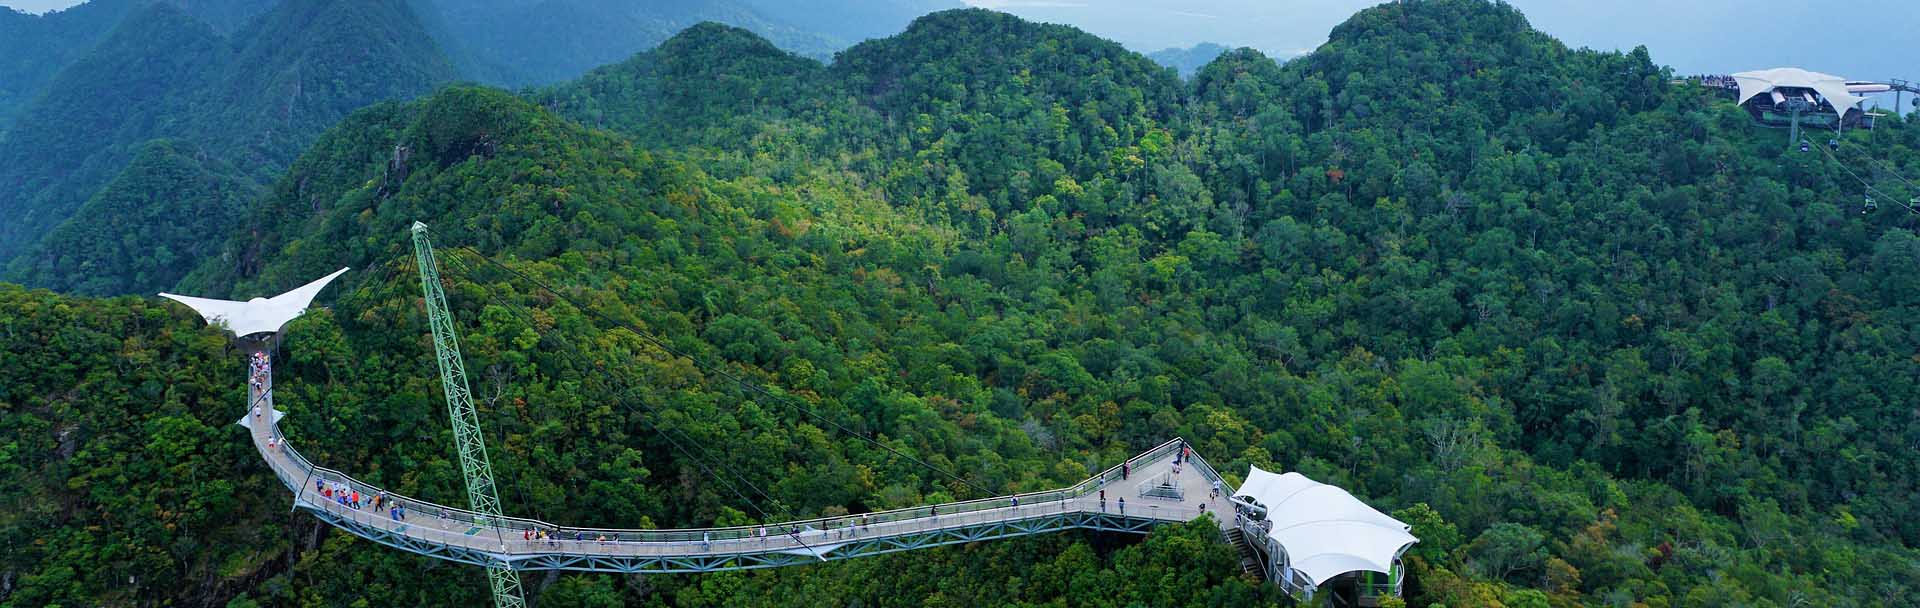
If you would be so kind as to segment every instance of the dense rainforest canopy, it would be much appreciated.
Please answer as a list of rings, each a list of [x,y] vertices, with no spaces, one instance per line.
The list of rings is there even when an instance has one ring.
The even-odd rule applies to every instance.
[[[462,497],[404,228],[424,219],[438,234],[504,501],[511,513],[578,525],[677,526],[747,523],[758,517],[653,431],[664,427],[715,447],[722,466],[768,491],[774,517],[845,513],[969,497],[971,489],[808,419],[794,401],[998,492],[1053,488],[1178,434],[1230,475],[1252,464],[1336,483],[1415,526],[1406,603],[1417,606],[1892,606],[1920,591],[1920,385],[1916,215],[1894,204],[1861,214],[1862,189],[1920,197],[1920,130],[1899,116],[1844,135],[1837,152],[1800,152],[1720,96],[1670,80],[1647,52],[1568,50],[1507,6],[1475,0],[1389,3],[1353,16],[1316,53],[1281,64],[1246,49],[1224,53],[1190,79],[1081,31],[973,9],[929,14],[900,35],[856,45],[826,64],[785,52],[746,30],[708,24],[570,83],[514,93],[467,85],[355,112],[317,139],[210,250],[131,251],[126,274],[194,264],[176,291],[242,297],[286,289],[345,264],[356,268],[285,334],[278,372],[288,434],[312,459],[414,495],[455,503]],[[0,604],[471,605],[486,601],[480,571],[388,550],[286,512],[286,496],[233,425],[243,401],[238,353],[185,309],[142,297],[93,299],[0,286],[0,531],[17,541],[0,550]],[[684,576],[549,575],[527,579],[539,606],[918,605],[1184,606],[1285,605],[1289,600],[1238,575],[1232,552],[1203,524],[1132,539],[1072,533],[761,572]],[[142,172],[214,201],[242,196],[184,145],[140,150]],[[725,364],[783,396],[753,395],[576,307],[570,300],[663,337],[699,363]],[[562,300],[477,258],[489,257],[566,291]],[[87,207],[138,209],[116,181]]]

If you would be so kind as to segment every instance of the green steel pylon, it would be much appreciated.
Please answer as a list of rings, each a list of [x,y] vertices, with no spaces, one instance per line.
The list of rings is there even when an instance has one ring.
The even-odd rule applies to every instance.
[[[441,284],[436,261],[425,223],[414,222],[411,231],[443,387],[472,510],[489,519],[499,519],[502,514],[493,476],[466,376],[453,323]],[[503,562],[487,567],[496,608],[524,608],[525,603],[518,574]],[[496,525],[495,534],[505,539]],[[494,522],[475,522],[482,526]]]

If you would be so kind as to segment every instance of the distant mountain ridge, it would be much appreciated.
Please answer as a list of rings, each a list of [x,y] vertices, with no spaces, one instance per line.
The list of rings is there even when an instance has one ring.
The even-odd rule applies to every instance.
[[[1147,54],[1149,58],[1162,65],[1178,70],[1183,77],[1191,77],[1200,69],[1230,49],[1224,46],[1209,42],[1205,42],[1186,48],[1169,48]]]
[[[805,2],[754,0],[414,0],[436,36],[468,78],[504,86],[542,85],[575,78],[593,68],[627,59],[636,53],[653,48],[682,30],[702,22],[719,22],[754,31],[784,49],[819,59],[862,40],[893,34],[920,14],[961,6],[955,0],[817,0]]]
[[[144,141],[175,138],[235,167],[243,177],[261,184],[272,179],[313,138],[353,110],[379,100],[413,97],[455,79],[455,72],[401,0],[316,0],[281,3],[230,40],[170,2],[145,5],[124,19],[100,45],[63,71],[0,144],[0,214],[12,220],[0,225],[0,260],[11,260],[36,248],[50,252],[75,249],[70,243],[40,242],[46,234],[95,234],[91,231],[53,231],[129,163]],[[47,264],[60,253],[39,254],[28,265]],[[15,268],[11,276],[46,276],[44,272]]]
[[[820,58],[861,39],[893,33],[922,12],[957,5],[949,0],[822,0],[803,9],[771,0],[702,0],[693,2],[598,0],[94,0],[41,17],[0,10],[0,52],[0,86],[0,182],[0,212],[14,220],[0,226],[0,268],[14,268],[0,277],[52,276],[14,262],[32,249],[60,249],[65,243],[38,243],[126,166],[145,140],[170,138],[227,161],[257,184],[271,180],[316,134],[353,110],[379,100],[409,98],[462,77],[513,86],[571,78],[602,64],[622,60],[700,22],[735,22],[800,53]],[[36,268],[55,258],[45,252],[25,265]]]
[[[40,15],[33,15],[0,6],[0,137],[60,70],[77,60],[110,33],[123,18],[145,6],[162,3],[174,6],[204,22],[218,32],[229,34],[238,30],[250,20],[273,6],[279,0],[90,0],[73,7]]]

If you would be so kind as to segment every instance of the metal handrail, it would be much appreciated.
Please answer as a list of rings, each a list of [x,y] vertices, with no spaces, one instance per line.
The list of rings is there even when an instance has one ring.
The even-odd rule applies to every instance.
[[[1012,499],[1017,497],[1025,505],[1059,502],[1093,494],[1101,484],[1121,477],[1121,465],[1116,465],[1093,477],[1065,489],[1034,492],[948,503],[871,512],[866,514],[837,516],[760,525],[706,528],[658,530],[612,529],[562,527],[548,529],[559,534],[582,533],[594,536],[610,533],[608,540],[623,542],[647,542],[655,540],[677,542],[758,537],[763,527],[768,535],[785,534],[789,531],[825,530],[882,524],[925,517],[935,508],[940,516],[957,515],[1012,506]],[[1182,441],[1176,438],[1125,462],[1156,461],[1170,453]]]
[[[859,528],[927,517],[933,511],[940,516],[959,515],[1012,507],[1016,497],[1022,506],[1061,502],[1090,495],[1101,485],[1121,477],[1122,466],[1136,462],[1155,462],[1185,445],[1182,439],[1176,438],[1065,489],[1034,492],[891,510],[757,525],[684,529],[622,529],[561,526],[535,519],[506,516],[489,516],[472,511],[407,496],[364,482],[342,472],[313,464],[288,442],[275,421],[271,421],[270,434],[278,439],[278,448],[309,477],[307,484],[316,479],[361,492],[363,497],[382,494],[404,506],[410,512],[435,515],[440,518],[508,532],[544,531],[557,540],[579,540],[627,543],[638,542],[703,542],[768,537],[820,530]],[[307,490],[281,474],[282,482],[299,497]],[[271,380],[263,390],[263,397],[271,410]],[[1196,455],[1193,459],[1200,462],[1209,476],[1218,479],[1218,475]]]

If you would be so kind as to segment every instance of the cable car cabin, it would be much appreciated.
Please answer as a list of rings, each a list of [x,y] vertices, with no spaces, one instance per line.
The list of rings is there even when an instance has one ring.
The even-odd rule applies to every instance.
[[[1738,101],[1759,125],[1780,128],[1796,127],[1838,129],[1857,127],[1871,127],[1872,116],[1863,111],[1860,105],[1864,98],[1855,96],[1848,82],[1839,77],[1793,68],[1774,69],[1736,73],[1730,77],[1738,86]]]

